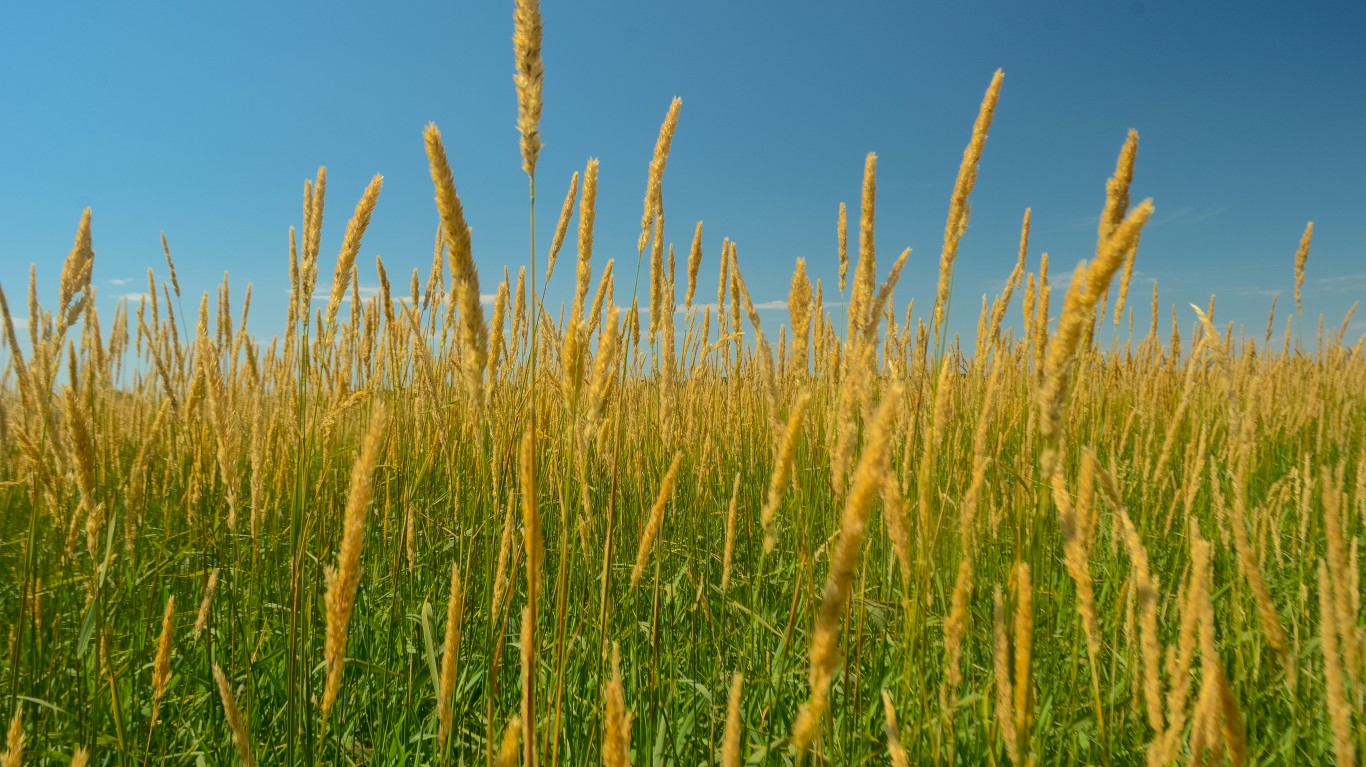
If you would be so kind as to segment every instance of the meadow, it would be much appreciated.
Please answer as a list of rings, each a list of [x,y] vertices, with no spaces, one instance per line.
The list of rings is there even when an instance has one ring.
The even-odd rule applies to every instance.
[[[1312,327],[1300,302],[1313,225],[1286,261],[1296,300],[1254,331],[1216,321],[1215,305],[1178,307],[1128,292],[1151,202],[1130,200],[1139,136],[1131,132],[1104,187],[1094,256],[1059,275],[1029,247],[1030,211],[1023,211],[1018,256],[1000,294],[983,303],[973,339],[947,332],[956,256],[1003,77],[987,86],[948,205],[935,304],[898,303],[894,293],[909,250],[879,265],[875,247],[877,162],[867,156],[861,197],[831,217],[840,284],[813,283],[796,261],[782,323],[760,322],[733,241],[704,256],[701,221],[687,250],[664,241],[663,178],[682,103],[671,103],[650,165],[635,264],[593,257],[597,162],[571,180],[551,244],[529,242],[529,263],[506,268],[486,312],[456,177],[435,124],[423,133],[440,224],[427,274],[390,275],[376,258],[377,294],[362,295],[358,254],[383,181],[377,175],[355,205],[334,265],[321,256],[327,171],[305,182],[300,227],[290,230],[288,322],[269,341],[246,332],[252,294],[182,295],[169,246],[161,282],[149,268],[146,298],[101,317],[92,283],[95,231],[87,209],[60,273],[57,305],[44,309],[33,269],[25,327],[14,322],[16,291],[0,291],[7,358],[0,376],[0,608],[6,630],[0,664],[0,712],[8,726],[0,764],[433,764],[437,765],[816,764],[1355,764],[1366,745],[1366,628],[1362,624],[1359,548],[1366,526],[1366,339],[1346,338],[1350,317]],[[535,221],[541,78],[539,11],[519,1],[515,44],[523,162]],[[576,273],[571,305],[548,308],[539,298],[563,251]],[[697,283],[703,257],[720,261],[716,288]],[[327,303],[313,303],[320,265],[332,273]]]

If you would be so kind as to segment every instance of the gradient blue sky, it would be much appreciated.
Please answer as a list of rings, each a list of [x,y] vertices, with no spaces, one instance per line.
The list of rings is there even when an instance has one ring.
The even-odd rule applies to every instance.
[[[701,296],[712,295],[722,237],[734,238],[756,302],[781,300],[797,256],[834,292],[836,205],[846,200],[856,221],[863,156],[879,154],[878,241],[882,274],[902,247],[915,248],[897,300],[931,301],[949,194],[980,98],[995,68],[1005,69],[1004,89],[984,157],[959,263],[951,328],[971,336],[982,293],[995,293],[1013,263],[1022,210],[1034,207],[1030,267],[1048,250],[1057,275],[1093,253],[1104,184],[1128,127],[1141,132],[1135,199],[1152,196],[1158,211],[1142,242],[1134,291],[1137,326],[1146,329],[1151,279],[1160,282],[1165,313],[1218,297],[1217,321],[1235,320],[1260,336],[1272,291],[1281,291],[1280,316],[1292,307],[1292,257],[1306,220],[1316,225],[1305,290],[1306,324],[1323,312],[1332,327],[1366,290],[1366,148],[1361,138],[1366,119],[1366,7],[1360,3],[1134,2],[772,2],[764,0],[611,3],[544,1],[546,84],[538,243],[546,245],[570,175],[594,155],[602,160],[594,279],[609,256],[619,261],[618,297],[629,287],[648,160],[669,100],[682,96],[682,116],[664,184],[669,238],[685,252],[696,220],[706,221]],[[385,185],[359,260],[363,284],[374,284],[373,257],[379,253],[399,286],[415,266],[426,272],[437,218],[420,133],[429,120],[440,124],[471,225],[484,291],[491,294],[503,270],[526,262],[526,178],[520,171],[512,78],[512,3],[33,3],[0,11],[0,279],[20,314],[30,261],[49,304],[82,209],[92,207],[99,307],[110,312],[118,296],[143,292],[147,266],[166,277],[157,232],[166,230],[189,308],[229,270],[236,302],[253,282],[252,330],[265,338],[282,331],[287,288],[287,227],[299,224],[302,181],[326,164],[329,176],[321,287],[325,288],[347,218],[371,174],[384,173]],[[558,306],[572,290],[571,241],[547,300]]]

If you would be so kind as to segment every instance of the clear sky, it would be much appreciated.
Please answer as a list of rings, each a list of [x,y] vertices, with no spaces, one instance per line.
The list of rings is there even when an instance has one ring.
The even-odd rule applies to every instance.
[[[834,293],[836,210],[846,200],[856,222],[863,156],[879,154],[878,242],[882,275],[902,247],[915,248],[897,296],[929,308],[951,186],[983,92],[997,67],[1006,74],[960,256],[951,328],[970,339],[982,293],[994,294],[1013,264],[1022,212],[1034,208],[1030,269],[1047,250],[1057,276],[1093,253],[1104,184],[1128,128],[1141,134],[1134,198],[1153,197],[1158,210],[1143,239],[1132,296],[1139,330],[1146,328],[1152,278],[1160,282],[1164,314],[1176,303],[1187,328],[1195,316],[1186,305],[1219,293],[1216,321],[1234,320],[1260,335],[1272,291],[1281,291],[1280,317],[1294,307],[1292,257],[1306,221],[1316,224],[1305,290],[1306,324],[1323,311],[1331,328],[1366,290],[1366,81],[1366,7],[1360,3],[1136,2],[815,2],[744,0],[616,2],[545,0],[545,102],[538,244],[546,246],[570,175],[593,156],[602,160],[594,276],[610,256],[619,262],[618,296],[629,290],[649,156],[671,97],[684,101],[665,181],[667,236],[685,253],[697,219],[706,222],[701,295],[712,295],[722,237],[734,238],[755,301],[781,300],[797,256]],[[189,308],[230,271],[235,302],[254,283],[252,331],[267,337],[282,331],[287,288],[287,229],[300,223],[302,185],[323,164],[329,169],[321,283],[324,289],[348,218],[371,174],[384,173],[385,186],[359,258],[362,284],[373,285],[376,253],[400,286],[414,267],[428,269],[437,217],[420,132],[429,120],[441,126],[472,232],[484,293],[527,260],[526,180],[520,168],[513,83],[512,1],[433,3],[10,3],[0,13],[0,280],[20,315],[31,261],[49,306],[82,209],[92,207],[99,308],[109,313],[118,296],[143,292],[147,266],[166,277],[157,233],[166,230]],[[571,293],[573,245],[569,242],[547,300],[556,307]]]

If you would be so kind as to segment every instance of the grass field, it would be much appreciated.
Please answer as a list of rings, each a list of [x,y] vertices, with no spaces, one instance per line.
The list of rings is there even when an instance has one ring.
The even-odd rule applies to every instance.
[[[8,361],[0,374],[0,701],[9,729],[3,767],[25,764],[820,764],[1355,764],[1366,745],[1366,630],[1361,621],[1360,543],[1366,527],[1366,362],[1347,320],[1312,327],[1298,300],[1313,227],[1294,256],[1295,303],[1253,331],[1218,324],[1213,311],[1127,293],[1150,203],[1129,200],[1138,136],[1125,142],[1105,192],[1095,256],[1061,278],[1031,252],[1025,210],[1017,264],[967,340],[945,329],[959,239],[1002,78],[988,87],[949,202],[936,304],[913,308],[893,296],[903,261],[874,256],[876,157],[868,155],[862,196],[837,220],[839,285],[813,284],[797,261],[782,328],[759,322],[734,244],[723,247],[717,293],[697,284],[702,228],[686,253],[663,241],[662,179],[680,103],[667,113],[650,171],[636,265],[593,257],[597,164],[591,160],[564,203],[553,243],[530,243],[529,269],[501,282],[486,313],[456,183],[435,125],[424,134],[441,225],[430,273],[399,277],[375,263],[380,292],[363,297],[356,258],[382,182],[376,176],[350,217],[325,306],[313,306],[326,195],[325,170],[306,185],[301,227],[291,233],[289,322],[269,341],[245,332],[251,295],[183,296],[167,249],[167,279],[108,318],[95,312],[89,210],[60,273],[58,304],[43,310],[30,284],[26,343],[1,292]],[[534,204],[540,93],[539,12],[521,3],[517,43],[523,157]],[[543,307],[537,297],[570,230],[577,291],[569,307]]]

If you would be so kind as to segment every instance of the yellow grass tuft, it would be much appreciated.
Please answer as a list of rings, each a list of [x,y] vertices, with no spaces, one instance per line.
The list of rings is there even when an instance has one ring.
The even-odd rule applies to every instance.
[[[437,742],[441,748],[445,748],[452,726],[452,705],[455,688],[460,638],[460,624],[463,613],[463,594],[458,563],[452,563],[450,593],[448,604],[441,662],[437,704],[438,734]]]
[[[648,172],[647,189],[641,223],[641,232],[638,243],[638,252],[644,252],[655,217],[662,214],[662,181],[674,134],[676,130],[681,106],[681,98],[675,97],[672,101],[661,126]]]
[[[741,698],[743,682],[743,675],[736,671],[732,677],[728,698],[725,729],[722,744],[722,767],[741,767],[741,753],[743,734],[743,727],[741,717]]]
[[[629,767],[631,713],[626,709],[620,666],[620,656],[619,647],[614,643],[611,658],[611,676],[604,690],[605,705],[602,755],[604,767]]]
[[[764,550],[771,553],[776,543],[776,534],[773,527],[777,512],[784,490],[789,483],[803,418],[810,396],[804,392],[797,397],[790,410],[771,476],[765,504],[761,512],[760,519],[764,535]]]
[[[909,767],[909,757],[905,748],[901,743],[896,714],[889,691],[883,690],[881,694],[885,718],[885,727],[888,744],[888,755],[893,767]]]
[[[810,649],[810,675],[811,697],[800,709],[790,738],[800,754],[804,752],[815,738],[828,703],[829,690],[839,653],[838,638],[842,616],[850,595],[854,571],[860,558],[869,509],[874,496],[880,490],[887,468],[887,451],[891,436],[893,419],[902,392],[894,390],[887,395],[879,406],[841,517],[839,537],[831,556],[830,572],[827,577]]]
[[[543,32],[539,0],[517,0],[514,13],[514,48],[516,60],[516,71],[514,78],[518,100],[518,128],[521,135],[522,166],[526,174],[533,177],[541,145],[538,128],[543,106],[543,82],[544,72],[541,54]]]
[[[372,493],[372,476],[378,463],[385,433],[385,413],[382,405],[375,405],[360,451],[353,469],[349,495],[343,518],[343,528],[336,566],[325,569],[326,593],[326,628],[324,654],[326,669],[326,683],[321,705],[322,719],[325,723],[339,693],[346,653],[348,630],[361,575],[360,557],[364,540],[366,514]]]
[[[632,590],[638,585],[641,578],[654,542],[662,526],[665,508],[672,498],[677,480],[682,455],[679,451],[674,456],[671,464],[661,482],[659,491],[641,536],[631,579]]]
[[[968,200],[975,185],[979,164],[989,129],[993,119],[1003,79],[1003,71],[998,69],[993,76],[979,109],[968,145],[965,149],[951,199],[941,254],[933,315],[932,334],[938,339],[945,319],[953,278],[954,268],[961,239],[966,228],[970,211]]]
[[[166,691],[170,676],[171,655],[173,638],[174,595],[167,599],[154,662],[152,680],[153,702],[151,719],[153,726],[156,722],[159,705]]]
[[[252,742],[244,717],[239,709],[229,682],[219,665],[214,663],[213,673],[239,758],[244,767],[255,767],[255,760]]]
[[[1303,309],[1301,292],[1305,274],[1305,269],[1313,233],[1313,222],[1309,222],[1304,231],[1294,258],[1294,272],[1295,280],[1294,295],[1296,303],[1296,314],[1302,314]]]
[[[6,751],[0,755],[0,764],[4,767],[21,767],[23,759],[24,745],[25,740],[22,725],[22,708],[16,706],[14,714],[7,732],[6,743]]]

